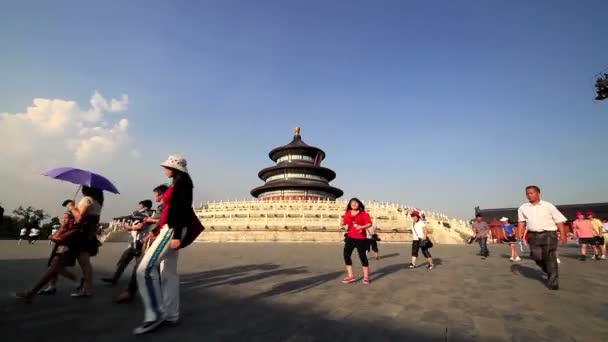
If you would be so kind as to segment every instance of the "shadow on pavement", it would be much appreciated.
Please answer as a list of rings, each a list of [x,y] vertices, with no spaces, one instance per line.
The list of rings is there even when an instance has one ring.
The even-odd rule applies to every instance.
[[[400,255],[400,253],[393,253],[385,255],[380,255],[378,260],[380,260],[396,257]]]
[[[286,294],[293,294],[305,291],[337,279],[345,272],[342,271],[335,271],[337,272],[332,272],[314,276],[285,282],[275,285],[269,290],[253,296],[249,298],[254,300],[264,298]]]
[[[544,280],[542,278],[543,273],[538,269],[529,267],[519,264],[513,264],[510,268],[511,272],[515,274],[519,274],[529,279],[536,280],[544,284]]]
[[[201,288],[208,288],[225,285],[237,285],[273,277],[285,275],[294,275],[308,273],[305,267],[297,267],[281,269],[279,265],[273,264],[256,264],[251,265],[247,265],[207,271],[188,275],[181,278],[181,285],[188,289]]]
[[[376,281],[385,277],[389,275],[405,269],[407,268],[405,263],[399,263],[397,264],[389,265],[372,272],[370,275],[371,280]]]

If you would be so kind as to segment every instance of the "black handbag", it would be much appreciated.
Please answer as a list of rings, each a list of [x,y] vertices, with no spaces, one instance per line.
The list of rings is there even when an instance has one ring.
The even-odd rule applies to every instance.
[[[433,244],[431,240],[429,239],[423,239],[421,240],[420,241],[420,247],[425,249],[432,248],[433,246]]]

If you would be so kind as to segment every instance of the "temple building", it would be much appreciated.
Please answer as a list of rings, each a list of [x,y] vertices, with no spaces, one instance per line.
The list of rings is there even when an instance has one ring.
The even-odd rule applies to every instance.
[[[277,165],[260,170],[258,177],[263,180],[265,184],[252,190],[251,195],[262,200],[335,200],[343,195],[343,191],[328,184],[337,177],[333,170],[321,166],[321,162],[325,159],[325,152],[319,148],[308,145],[302,140],[299,127],[296,127],[293,139],[289,144],[273,149],[269,154],[270,159]]]
[[[339,242],[343,241],[344,228],[341,223],[348,203],[346,199],[339,199],[343,194],[342,190],[329,185],[337,176],[334,171],[321,165],[327,155],[323,150],[306,144],[301,137],[300,128],[296,127],[293,139],[289,144],[270,150],[269,157],[276,164],[258,172],[258,177],[265,183],[249,192],[255,198],[238,201],[217,201],[202,203],[194,208],[197,216],[207,229],[197,240],[205,242]],[[384,242],[406,242],[412,240],[411,230],[413,222],[409,214],[415,207],[403,204],[364,200],[366,210],[372,218],[374,227]],[[465,221],[452,218],[432,210],[419,210],[426,216],[426,220],[433,231],[433,241],[437,243],[462,243],[472,232]],[[110,236],[110,241],[126,240],[129,232],[116,228],[115,233]],[[120,227],[120,218],[111,223],[116,227]]]

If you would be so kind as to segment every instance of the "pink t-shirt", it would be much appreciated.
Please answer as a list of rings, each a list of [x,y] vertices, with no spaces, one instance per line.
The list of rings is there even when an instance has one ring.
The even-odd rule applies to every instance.
[[[572,228],[573,227],[574,232],[578,238],[591,238],[595,236],[593,226],[591,220],[582,219],[584,220],[582,220],[578,219],[573,222]]]

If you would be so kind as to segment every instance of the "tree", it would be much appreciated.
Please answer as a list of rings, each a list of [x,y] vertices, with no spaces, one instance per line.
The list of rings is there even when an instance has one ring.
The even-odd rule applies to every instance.
[[[42,221],[49,217],[48,216],[43,209],[36,209],[30,206],[26,208],[20,206],[12,212],[16,216],[21,227],[30,228],[30,226],[39,226]]]

